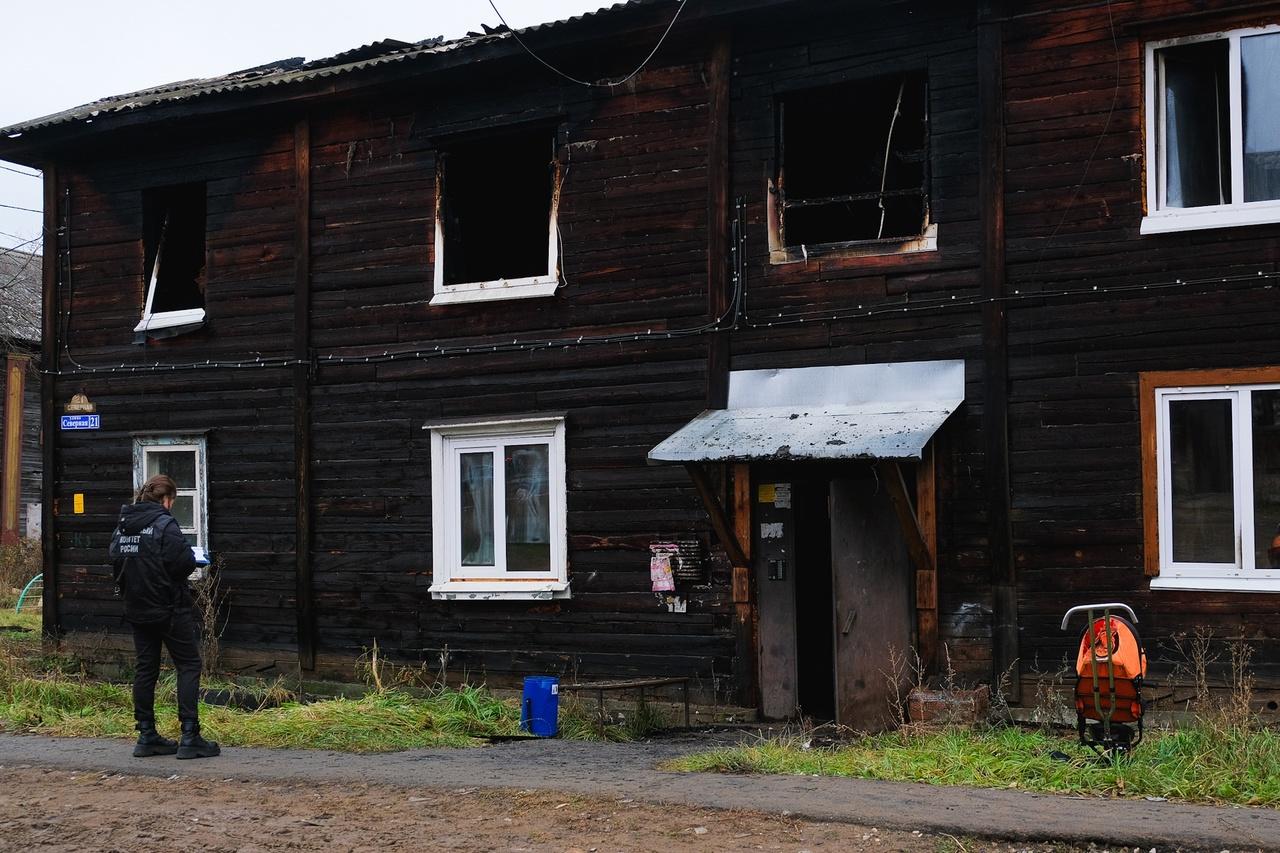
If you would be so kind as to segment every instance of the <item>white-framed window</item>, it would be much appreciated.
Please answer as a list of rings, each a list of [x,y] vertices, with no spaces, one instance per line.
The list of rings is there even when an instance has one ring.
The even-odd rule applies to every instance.
[[[434,256],[434,292],[431,305],[549,296],[554,294],[559,284],[559,233],[557,225],[561,172],[556,153],[556,131],[551,127],[516,130],[478,140],[456,141],[437,151]]]
[[[936,250],[938,226],[932,221],[928,75],[921,70],[902,73],[783,93],[775,99],[776,129],[775,167],[767,188],[770,260],[773,264],[805,261],[812,257],[852,257]],[[855,122],[837,127],[830,121],[833,112],[858,116]]]
[[[568,598],[564,421],[563,415],[532,415],[521,418],[427,424],[431,434],[433,581],[430,591],[434,599]]]
[[[1146,44],[1146,78],[1147,214],[1140,229],[1143,234],[1280,222],[1280,25],[1227,31]]]
[[[1192,385],[1154,388],[1155,440],[1158,516],[1158,576],[1152,579],[1151,588],[1280,592],[1280,382],[1249,385]]]
[[[141,320],[134,328],[136,342],[144,342],[147,338],[166,337],[199,328],[205,320],[206,232],[206,184],[195,183],[149,190],[143,193],[144,249],[146,292]]]
[[[177,495],[171,512],[191,545],[208,551],[208,539],[206,442],[204,435],[157,435],[135,436],[133,446],[133,478],[135,494],[149,477],[162,474],[172,477],[177,487]]]

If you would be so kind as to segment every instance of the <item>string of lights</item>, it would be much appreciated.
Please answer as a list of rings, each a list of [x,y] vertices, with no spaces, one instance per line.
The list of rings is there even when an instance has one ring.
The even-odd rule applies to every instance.
[[[888,315],[906,315],[977,308],[992,303],[1014,304],[1035,301],[1076,299],[1236,285],[1271,288],[1280,276],[1280,271],[1258,270],[1254,273],[1194,278],[1177,278],[1167,281],[1029,290],[1017,289],[998,297],[948,295],[931,299],[857,305],[840,310],[820,309],[755,314],[745,311],[745,201],[738,199],[732,224],[730,278],[732,292],[728,307],[711,321],[679,329],[649,327],[605,334],[534,338],[507,338],[360,353],[330,352],[304,359],[288,356],[195,361],[178,363],[83,365],[73,357],[68,346],[70,304],[63,316],[63,352],[74,367],[70,370],[50,369],[41,371],[63,376],[126,373],[156,373],[201,370],[286,369],[305,364],[315,368],[384,364],[403,361],[454,357],[684,339],[739,330],[858,319]],[[69,303],[73,298],[69,268],[66,276]],[[60,261],[68,260],[69,244],[60,255]],[[70,198],[66,199],[66,215],[70,214]]]
[[[1038,300],[1064,299],[1157,291],[1185,290],[1203,287],[1247,283],[1253,286],[1274,287],[1280,273],[1260,270],[1254,273],[1106,287],[1099,285],[1086,289],[1060,289],[1049,291],[1016,291],[1001,297],[949,298],[909,304],[860,306],[850,311],[803,312],[781,313],[758,319],[739,314],[743,289],[736,286],[729,308],[714,321],[685,329],[647,329],[603,335],[581,335],[557,338],[527,339],[514,338],[495,342],[442,345],[361,355],[330,353],[319,356],[310,361],[286,357],[233,360],[209,360],[176,364],[119,365],[84,367],[62,372],[58,375],[154,372],[215,369],[278,369],[313,363],[316,367],[362,365],[474,355],[559,349],[635,342],[680,339],[747,328],[756,329],[810,322],[826,322],[886,315],[971,308],[994,302],[1010,304]],[[735,272],[736,285],[742,283]]]
[[[740,324],[749,328],[757,328],[820,321],[834,321],[890,314],[906,314],[924,311],[977,307],[988,304],[1087,297],[1091,295],[1157,291],[1192,288],[1211,285],[1266,281],[1265,287],[1275,286],[1269,283],[1280,278],[1280,272],[1259,270],[1254,273],[1189,279],[1180,278],[1165,282],[1125,284],[1109,286],[1094,285],[1088,288],[1067,288],[1028,291],[1014,290],[1012,294],[996,297],[958,297],[954,295],[944,298],[866,306],[861,304],[843,311],[821,310],[782,312],[758,318],[744,317]]]

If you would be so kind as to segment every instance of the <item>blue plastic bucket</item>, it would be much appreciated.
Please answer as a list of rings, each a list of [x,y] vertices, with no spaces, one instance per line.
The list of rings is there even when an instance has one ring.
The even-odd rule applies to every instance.
[[[529,676],[524,679],[520,728],[538,737],[555,737],[558,733],[558,694],[559,678],[550,676]]]

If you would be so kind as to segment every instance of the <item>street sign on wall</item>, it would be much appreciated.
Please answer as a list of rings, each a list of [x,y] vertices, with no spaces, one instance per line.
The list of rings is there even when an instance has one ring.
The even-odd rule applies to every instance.
[[[81,414],[79,415],[62,415],[60,418],[60,426],[61,430],[95,430],[100,429],[100,415],[96,414]]]

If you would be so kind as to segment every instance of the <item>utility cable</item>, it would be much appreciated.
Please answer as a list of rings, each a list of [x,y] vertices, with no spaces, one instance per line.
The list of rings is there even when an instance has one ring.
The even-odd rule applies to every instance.
[[[42,178],[43,176],[37,172],[29,172],[0,164],[0,169],[33,178]]]
[[[14,205],[0,203],[0,208],[10,209],[34,213],[42,213],[43,211],[35,209]]]
[[[655,55],[667,38],[689,0],[682,0],[671,21],[651,51],[632,72],[624,77],[614,81],[592,82],[573,77],[548,62],[531,49],[505,19],[493,0],[488,0],[490,6],[518,44],[534,59],[557,75],[575,84],[590,88],[612,88],[625,84],[638,75]]]
[[[34,256],[34,252],[25,252],[21,251],[23,247],[40,241],[42,237],[38,236],[23,241],[15,245],[3,248],[0,248],[0,257],[16,253],[30,256]],[[9,236],[17,236],[15,235],[6,235]]]
[[[1260,270],[1255,273],[1104,287],[1096,285],[1088,289],[1063,289],[1048,291],[1016,292],[1000,297],[949,298],[911,304],[882,304],[847,312],[801,312],[756,318],[738,316],[744,289],[741,280],[735,274],[734,293],[729,306],[715,321],[684,329],[648,329],[594,336],[585,335],[546,339],[460,344],[358,355],[333,353],[315,358],[315,366],[341,366],[388,363],[412,359],[425,360],[432,358],[565,348],[580,346],[688,338],[727,331],[741,327],[755,329],[804,323],[855,319],[892,314],[935,312],[977,307],[989,303],[1011,304],[1028,301],[1097,297],[1103,295],[1191,289],[1211,285],[1251,283],[1268,289],[1276,287],[1280,273]],[[225,368],[240,369],[284,368],[311,362],[290,357],[256,358],[252,360],[195,362],[180,364],[97,366],[68,371],[62,374],[147,373]],[[735,318],[731,325],[724,322],[731,317]]]

